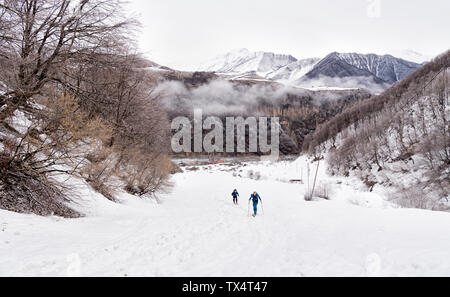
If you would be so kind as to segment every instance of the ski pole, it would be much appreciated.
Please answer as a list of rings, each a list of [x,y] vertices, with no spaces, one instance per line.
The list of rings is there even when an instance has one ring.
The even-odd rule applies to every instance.
[[[249,210],[250,200],[248,203],[248,212],[247,213],[249,218]]]
[[[264,214],[264,210],[262,200],[261,202],[261,207],[263,216]]]

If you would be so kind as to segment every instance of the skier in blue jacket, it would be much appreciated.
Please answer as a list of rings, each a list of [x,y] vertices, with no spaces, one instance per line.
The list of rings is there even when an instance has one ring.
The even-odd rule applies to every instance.
[[[238,204],[238,200],[239,192],[238,194],[237,189],[234,189],[231,195],[232,195],[233,199],[233,203],[236,205]]]
[[[251,195],[249,199],[249,204],[251,199],[253,202],[253,208],[254,212],[253,216],[256,216],[257,214],[257,209],[258,203],[259,201],[263,202],[262,201],[259,195],[255,190]]]

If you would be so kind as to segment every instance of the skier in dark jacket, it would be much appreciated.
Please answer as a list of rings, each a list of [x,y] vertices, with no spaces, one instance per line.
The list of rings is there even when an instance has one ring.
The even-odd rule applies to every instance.
[[[238,203],[238,198],[239,194],[236,189],[234,189],[231,195],[232,195],[233,199],[233,202],[236,206]]]
[[[262,201],[259,195],[255,190],[251,195],[249,199],[249,204],[251,199],[253,202],[253,208],[254,212],[253,216],[256,216],[257,212],[258,201],[259,203],[259,201],[263,202]]]

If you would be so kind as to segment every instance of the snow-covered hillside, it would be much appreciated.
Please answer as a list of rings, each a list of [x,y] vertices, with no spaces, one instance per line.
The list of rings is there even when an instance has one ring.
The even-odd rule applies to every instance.
[[[344,276],[386,275],[393,276],[450,276],[450,215],[446,213],[397,208],[385,201],[383,191],[370,193],[356,178],[336,178],[327,176],[322,162],[319,168],[317,187],[318,195],[324,187],[328,188],[330,200],[316,199],[310,202],[302,200],[307,188],[307,159],[303,157],[294,162],[280,162],[273,164],[262,162],[200,166],[198,170],[186,170],[173,176],[175,187],[171,193],[163,196],[161,205],[122,194],[123,205],[113,203],[79,184],[79,209],[90,210],[85,218],[67,219],[18,214],[0,210],[0,276],[61,276],[70,275],[93,276]],[[249,217],[247,199],[253,190],[258,191],[264,202],[257,218]],[[232,204],[230,193],[236,187],[241,194],[239,207]],[[304,183],[289,183],[290,179],[302,179]],[[311,185],[315,165],[310,165]]]
[[[387,185],[391,191],[388,198],[403,206],[446,211],[450,210],[450,135],[448,131],[448,121],[450,117],[449,90],[448,81],[450,77],[448,70],[450,63],[450,52],[440,56],[400,82],[394,85],[378,96],[374,96],[367,100],[357,103],[318,127],[314,132],[306,137],[302,147],[315,157],[326,152],[330,172],[339,175],[355,174],[371,186]]]
[[[267,78],[289,85],[292,85],[292,83],[299,79],[314,68],[315,64],[321,59],[319,58],[309,58],[305,59],[298,60],[283,67],[273,72],[266,75]]]

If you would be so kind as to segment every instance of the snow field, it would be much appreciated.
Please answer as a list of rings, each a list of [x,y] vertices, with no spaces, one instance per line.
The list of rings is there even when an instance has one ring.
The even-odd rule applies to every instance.
[[[79,219],[65,219],[54,217],[41,217],[0,211],[0,276],[193,276],[450,276],[450,217],[447,213],[398,208],[385,201],[382,193],[369,193],[356,179],[335,178],[326,175],[325,168],[319,167],[318,182],[328,182],[331,187],[330,200],[317,199],[308,203],[302,199],[308,185],[287,182],[298,177],[306,163],[303,157],[296,161],[271,164],[266,162],[251,162],[244,166],[227,166],[223,165],[203,166],[198,171],[187,171],[174,175],[172,192],[161,196],[161,204],[124,194],[121,195],[122,204],[111,203],[85,186],[79,185],[79,208],[87,211],[87,216]],[[256,218],[247,215],[248,199],[253,190],[257,190],[263,200],[264,216],[260,207]],[[239,206],[232,205],[231,191],[236,187],[240,193]],[[259,172],[259,180],[247,178],[248,171]],[[311,177],[316,165],[311,165]],[[302,175],[306,180],[306,168]]]

